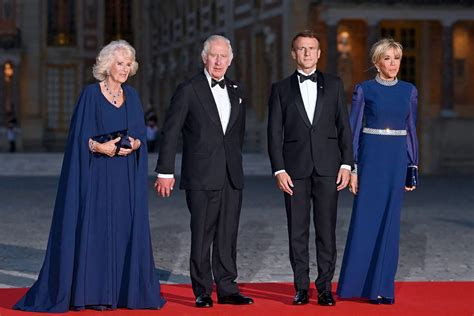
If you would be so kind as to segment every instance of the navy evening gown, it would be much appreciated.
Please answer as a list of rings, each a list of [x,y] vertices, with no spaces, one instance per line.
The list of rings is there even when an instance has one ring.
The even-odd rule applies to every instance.
[[[358,192],[354,199],[352,214],[337,292],[340,298],[368,298],[374,300],[378,297],[394,298],[394,281],[398,263],[400,226],[400,217],[407,167],[411,165],[418,165],[418,149],[415,125],[417,109],[417,89],[411,84],[400,80],[394,86],[385,86],[374,80],[368,80],[356,86],[353,96],[350,119],[353,132],[354,159],[358,170]],[[401,135],[385,135],[379,130],[391,131],[395,130],[402,131]]]
[[[145,128],[142,108],[136,91],[128,85],[122,85],[126,101],[118,108],[111,104],[101,93],[99,84],[93,84],[84,89],[76,106],[72,120],[62,169],[45,260],[38,279],[28,292],[13,308],[22,310],[48,312],[65,312],[70,309],[79,310],[86,308],[103,309],[107,308],[154,309],[160,308],[165,302],[160,293],[160,286],[153,259],[148,216],[147,181],[147,158]],[[88,138],[126,129],[131,137],[140,139],[141,147],[126,157],[120,156],[110,157],[89,152]]]

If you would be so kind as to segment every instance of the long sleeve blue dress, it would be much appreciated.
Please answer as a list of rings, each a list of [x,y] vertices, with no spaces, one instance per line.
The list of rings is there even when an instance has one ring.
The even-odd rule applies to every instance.
[[[37,281],[13,308],[27,311],[46,312],[63,312],[88,308],[100,309],[113,309],[121,307],[133,309],[158,309],[166,303],[160,294],[160,283],[154,266],[148,215],[147,182],[147,156],[144,117],[139,98],[135,90],[127,85],[122,85],[126,102],[118,108],[111,104],[103,95],[98,84],[92,84],[84,89],[76,105],[71,124],[63,162],[45,259]],[[95,136],[126,130],[131,137],[140,139],[141,147],[127,156],[110,157],[90,152],[88,145],[89,139]]]
[[[418,145],[415,126],[417,110],[417,90],[412,84],[399,80],[395,85],[387,86],[375,80],[368,80],[356,86],[353,95],[350,119],[353,136],[354,160],[358,170],[358,192],[354,199],[351,221],[338,285],[337,294],[342,298],[367,298],[375,301],[378,296],[394,299],[394,281],[398,263],[400,226],[400,217],[407,166],[418,166]]]

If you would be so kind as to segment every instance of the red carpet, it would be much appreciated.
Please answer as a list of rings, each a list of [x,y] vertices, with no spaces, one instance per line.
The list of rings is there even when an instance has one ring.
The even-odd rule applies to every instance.
[[[337,300],[337,307],[322,307],[316,304],[314,288],[312,292],[310,304],[303,306],[292,306],[291,302],[294,291],[292,284],[286,283],[252,283],[240,285],[242,292],[254,298],[256,304],[249,306],[235,306],[215,304],[213,308],[207,309],[198,309],[194,307],[194,299],[190,285],[162,285],[163,294],[168,302],[161,311],[120,310],[103,312],[90,311],[74,312],[67,313],[71,315],[85,316],[96,315],[100,316],[133,315],[142,316],[149,315],[230,315],[256,315],[260,316],[273,315],[332,315],[336,316],[345,315],[355,316],[360,315],[366,316],[375,315],[391,316],[400,315],[404,316],[415,315],[439,315],[474,316],[474,282],[397,282],[396,287],[396,305],[372,305],[362,301],[349,301]],[[27,289],[0,289],[0,316],[19,315],[38,315],[38,313],[29,313],[10,310],[11,307]]]

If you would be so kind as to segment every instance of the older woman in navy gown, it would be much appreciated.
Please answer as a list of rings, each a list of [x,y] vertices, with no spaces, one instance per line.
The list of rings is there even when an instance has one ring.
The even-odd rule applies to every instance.
[[[414,190],[416,185],[406,184],[407,169],[416,172],[418,163],[418,147],[415,126],[417,110],[417,90],[414,85],[397,79],[402,53],[402,46],[391,39],[383,39],[373,45],[370,55],[378,73],[374,80],[369,80],[356,85],[353,97],[350,119],[353,132],[353,143],[356,167],[351,177],[350,190],[355,196],[351,221],[337,291],[340,298],[367,298],[374,304],[394,304],[394,281],[398,263],[400,226],[400,215],[404,191]]]
[[[85,88],[78,99],[71,122],[62,168],[45,259],[37,281],[14,308],[27,311],[48,312],[65,312],[69,310],[94,309],[98,310],[113,309],[121,307],[133,309],[158,309],[166,302],[160,295],[160,285],[155,269],[152,250],[148,215],[147,182],[147,155],[144,117],[138,93],[124,82],[137,72],[138,65],[135,59],[135,49],[123,40],[112,42],[103,48],[97,58],[93,70],[94,77],[100,81]]]

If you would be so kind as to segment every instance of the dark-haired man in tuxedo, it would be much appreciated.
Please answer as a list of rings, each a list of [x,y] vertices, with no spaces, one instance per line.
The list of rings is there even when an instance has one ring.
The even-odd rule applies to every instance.
[[[190,272],[196,307],[212,307],[213,303],[211,298],[213,277],[217,288],[218,303],[239,305],[252,304],[254,300],[241,294],[237,284],[236,245],[240,213],[241,209],[243,184],[242,149],[245,125],[245,116],[246,102],[239,85],[225,76],[233,56],[229,40],[223,36],[213,35],[206,40],[201,55],[204,65],[204,70],[189,80],[179,85],[174,93],[164,124],[156,170],[158,177],[155,183],[156,192],[163,197],[170,196],[175,181],[173,176],[179,133],[183,135],[183,150],[180,188],[186,190],[186,199],[188,208],[191,214],[191,241]],[[212,244],[212,265],[210,258]]]
[[[308,249],[311,202],[313,206],[313,218],[316,235],[318,274],[315,284],[318,291],[318,304],[326,306],[335,306],[335,301],[331,293],[331,281],[334,275],[336,260],[336,246],[335,233],[338,192],[347,186],[350,179],[350,171],[353,164],[352,139],[342,81],[338,77],[321,72],[316,69],[321,52],[318,39],[312,31],[303,31],[295,36],[292,42],[291,54],[296,63],[297,69],[292,75],[272,85],[269,103],[268,134],[268,148],[272,169],[278,187],[284,194],[288,226],[290,260],[294,275],[294,284],[296,291],[293,303],[297,305],[309,303],[309,253]]]

